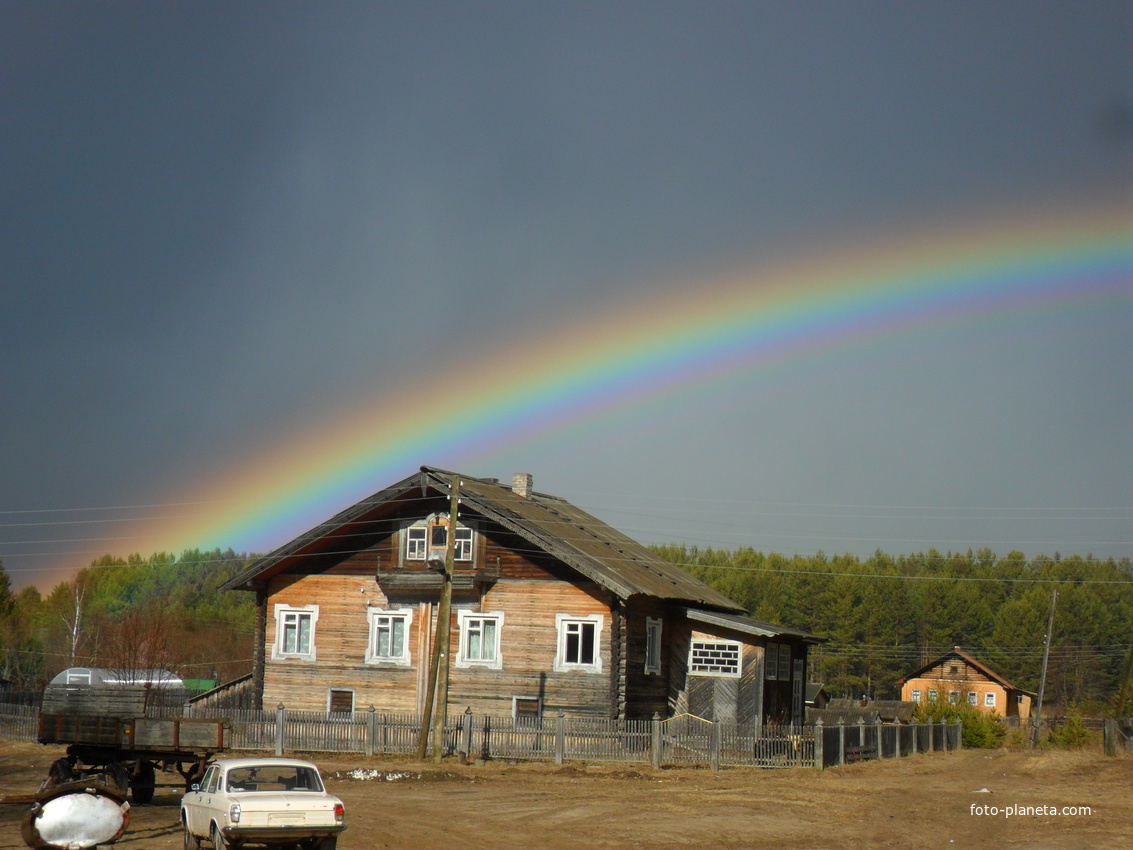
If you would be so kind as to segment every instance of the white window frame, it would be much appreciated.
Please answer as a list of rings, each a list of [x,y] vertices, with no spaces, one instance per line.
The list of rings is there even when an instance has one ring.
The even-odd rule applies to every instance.
[[[984,707],[996,707],[997,703],[996,694],[993,692],[986,692],[984,696]]]
[[[604,625],[604,615],[598,614],[579,616],[564,614],[556,614],[556,631],[557,635],[556,654],[553,668],[556,672],[579,671],[594,673],[602,673],[602,632]],[[566,661],[568,636],[572,627],[576,625],[582,626],[588,624],[594,627],[594,657],[592,662],[570,662]]]
[[[645,629],[646,633],[644,674],[649,675],[660,674],[661,668],[663,622],[661,618],[646,617]]]
[[[504,623],[504,615],[503,611],[479,612],[460,608],[457,612],[457,621],[459,633],[458,648],[455,664],[456,668],[482,668],[499,670],[503,668],[502,647],[502,634]],[[473,621],[490,621],[495,622],[495,630],[491,659],[473,659],[469,657],[469,638],[473,630]],[[483,640],[483,631],[481,626],[481,640]]]
[[[978,692],[974,691],[967,691],[967,700],[970,705],[977,706],[978,704]]]
[[[411,657],[410,639],[413,610],[409,608],[386,609],[370,605],[367,609],[367,624],[368,628],[366,649],[364,660],[366,664],[404,666],[410,666],[412,662]],[[397,618],[404,621],[404,636],[401,655],[396,656],[385,656],[376,654],[379,623],[384,618]]]
[[[910,700],[917,703],[921,702],[921,689],[912,689],[910,693]]]
[[[948,690],[948,704],[959,704],[959,691],[955,690]]]
[[[286,659],[316,660],[316,640],[317,622],[319,614],[319,606],[315,604],[303,606],[294,606],[278,603],[274,607],[275,629],[275,640],[272,651],[272,658],[277,660]],[[297,648],[293,651],[284,651],[284,638],[287,619],[294,617],[297,626],[300,617],[310,617],[309,636],[309,645],[307,651],[302,651]]]
[[[928,689],[927,694],[927,702],[936,702],[938,699],[938,689]]]
[[[406,527],[406,540],[405,557],[407,561],[425,561],[428,555],[428,542],[429,528],[426,524]]]
[[[743,645],[740,641],[712,638],[693,638],[690,642],[688,664],[688,675],[730,678],[739,678],[742,670],[743,652]],[[723,667],[719,664],[704,665],[702,661],[699,669],[694,659],[698,651],[721,651],[734,652],[735,658],[735,669],[706,669],[710,667]]]
[[[433,544],[432,537],[437,528],[447,531],[449,527],[447,521],[443,524],[434,516],[406,526],[404,557],[407,562],[421,562],[435,556],[447,548],[447,538],[444,547]],[[475,533],[471,526],[462,524],[458,521],[455,528],[454,560],[458,562],[468,562],[474,560],[474,547]]]

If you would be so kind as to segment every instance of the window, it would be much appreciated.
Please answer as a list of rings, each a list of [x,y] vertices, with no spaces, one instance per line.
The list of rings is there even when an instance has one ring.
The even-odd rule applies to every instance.
[[[407,560],[425,560],[427,553],[427,528],[423,526],[418,527],[411,527],[407,529],[407,543],[406,556]]]
[[[791,660],[791,648],[789,644],[779,644],[779,651],[778,678],[782,681],[786,681],[790,679]]]
[[[82,670],[69,670],[66,674],[66,685],[78,684],[91,685],[91,673],[89,669]]]
[[[978,704],[978,693],[970,690],[967,694],[967,699],[969,704],[974,706]]]
[[[645,674],[659,674],[661,670],[661,653],[662,619],[646,617],[646,634],[645,663],[644,670]]]
[[[502,669],[501,638],[503,619],[503,612],[478,613],[466,610],[458,610],[459,645],[456,660],[456,667],[487,667],[493,669]]]
[[[740,666],[741,644],[734,641],[721,641],[693,640],[690,645],[689,670],[691,674],[712,676],[735,677],[740,676]]]
[[[959,700],[959,692],[951,689],[948,693],[948,700],[949,704],[957,704]]]
[[[406,542],[405,557],[407,561],[422,561],[432,557],[444,558],[447,554],[448,517],[441,515],[428,518],[406,528]],[[454,545],[454,561],[473,561],[473,529],[457,524]]]
[[[912,689],[910,696],[911,701],[919,703],[921,700],[921,691],[918,689]]]
[[[581,617],[559,614],[555,616],[558,636],[557,651],[554,667],[555,671],[582,670],[590,672],[601,672],[600,635],[603,624],[603,616],[599,614]]]
[[[220,773],[220,769],[215,766],[211,766],[208,770],[202,780],[200,786],[201,790],[207,793],[215,793],[217,789]]]
[[[996,707],[996,693],[990,692],[985,694],[984,701],[985,707]]]
[[[959,675],[959,666],[955,664],[951,664],[949,670],[949,675]]]
[[[353,713],[354,709],[354,691],[351,689],[330,689],[328,692],[328,711],[331,713]]]
[[[778,668],[779,646],[777,643],[768,643],[766,647],[765,656],[765,679],[770,680],[776,680],[778,677]]]
[[[315,627],[318,617],[318,605],[296,607],[278,604],[275,607],[276,637],[273,649],[273,658],[299,658],[307,660],[315,660]]]
[[[365,662],[370,663],[386,663],[407,666],[411,663],[409,647],[409,633],[412,620],[412,611],[408,609],[396,609],[388,610],[371,607],[367,609],[369,632]]]
[[[927,693],[928,697],[928,702],[934,702],[938,700],[938,693],[937,689],[928,689]]]
[[[1023,701],[1023,692],[1022,694],[1021,692],[1016,694],[1016,701],[1017,705],[1022,705]]]
[[[457,526],[454,554],[455,561],[472,561],[472,540],[473,538],[472,529]]]

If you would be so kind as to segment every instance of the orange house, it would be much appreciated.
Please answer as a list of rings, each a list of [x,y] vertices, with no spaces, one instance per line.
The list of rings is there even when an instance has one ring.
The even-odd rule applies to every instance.
[[[1017,687],[983,663],[961,652],[959,646],[898,681],[903,700],[916,703],[926,703],[937,699],[955,703],[966,702],[986,713],[1024,720],[1029,718],[1035,694]]]

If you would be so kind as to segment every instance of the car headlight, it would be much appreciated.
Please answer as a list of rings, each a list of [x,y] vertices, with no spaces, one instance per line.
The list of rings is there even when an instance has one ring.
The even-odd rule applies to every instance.
[[[229,822],[232,824],[239,824],[241,817],[241,808],[239,804],[231,804],[229,812]]]

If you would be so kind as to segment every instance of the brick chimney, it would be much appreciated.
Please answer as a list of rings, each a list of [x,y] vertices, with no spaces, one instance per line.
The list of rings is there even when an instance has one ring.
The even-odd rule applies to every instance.
[[[514,493],[524,498],[529,498],[532,493],[533,485],[533,476],[528,473],[515,473],[513,476],[513,482],[512,489]]]

